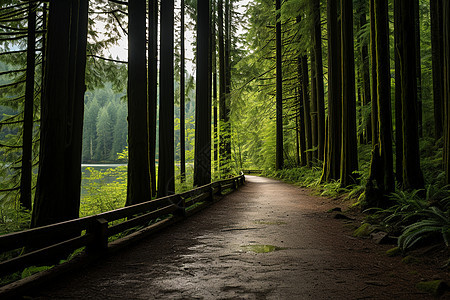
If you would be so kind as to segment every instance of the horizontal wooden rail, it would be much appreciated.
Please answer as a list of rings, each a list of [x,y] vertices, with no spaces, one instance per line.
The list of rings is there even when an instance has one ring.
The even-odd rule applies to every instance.
[[[260,174],[264,171],[262,170],[255,170],[250,169],[246,170],[242,170],[242,173],[245,174]]]
[[[195,204],[201,202],[213,200],[215,195],[220,194],[227,189],[236,189],[246,181],[242,171],[241,175],[202,186],[186,192],[156,199],[87,217],[72,220],[0,236],[0,254],[13,250],[20,249],[23,254],[14,258],[0,262],[0,276],[20,271],[27,267],[32,266],[55,264],[77,249],[85,247],[87,256],[101,254],[108,249],[108,238],[115,235],[128,232],[139,226],[146,227],[150,225],[155,226],[155,220],[162,217],[177,218],[182,218],[186,216],[186,209]],[[108,224],[118,220],[125,220],[117,224],[111,225]]]

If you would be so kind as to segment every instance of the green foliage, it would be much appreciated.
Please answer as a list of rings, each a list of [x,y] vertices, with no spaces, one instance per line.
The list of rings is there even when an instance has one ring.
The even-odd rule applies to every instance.
[[[419,215],[423,218],[415,223],[409,225],[405,227],[403,232],[398,239],[398,243],[401,248],[406,250],[412,247],[417,243],[423,240],[431,238],[435,240],[441,238],[448,248],[450,244],[450,210],[444,211],[436,207],[430,207],[421,211]]]
[[[449,247],[450,221],[450,192],[448,187],[438,189],[430,185],[427,190],[399,191],[392,193],[389,199],[393,203],[388,209],[374,208],[367,210],[374,212],[370,219],[377,221],[387,230],[395,234],[399,235],[398,243],[399,247],[405,250],[410,249],[418,243],[425,240],[442,241]]]
[[[3,201],[5,202],[0,202],[0,235],[18,231],[24,230],[28,228],[31,220],[31,214],[28,210],[21,208],[16,208],[14,204],[9,202]]]

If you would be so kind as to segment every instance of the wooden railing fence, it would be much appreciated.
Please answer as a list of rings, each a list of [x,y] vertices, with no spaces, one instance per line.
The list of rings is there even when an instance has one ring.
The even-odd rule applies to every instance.
[[[206,204],[214,200],[214,195],[220,195],[225,191],[230,189],[235,190],[246,181],[242,172],[240,176],[211,183],[186,192],[165,197],[87,217],[72,220],[55,224],[0,236],[0,254],[11,250],[21,249],[24,254],[0,263],[0,277],[19,271],[30,266],[44,265],[48,261],[54,260],[59,261],[60,257],[86,246],[86,255],[99,255],[108,250],[110,237],[129,231],[139,226],[153,226],[156,230],[159,225],[171,220],[176,221],[202,208],[201,206],[193,208],[195,204],[202,202]],[[117,220],[125,220],[118,224]],[[164,218],[158,222],[157,218]]]

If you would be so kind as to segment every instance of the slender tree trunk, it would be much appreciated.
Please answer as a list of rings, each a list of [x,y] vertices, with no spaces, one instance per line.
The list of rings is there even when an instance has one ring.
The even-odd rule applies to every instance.
[[[308,150],[306,153],[306,164],[310,167],[312,163],[312,143],[311,118],[310,107],[309,86],[308,63],[307,55],[303,55],[301,59],[301,73],[302,89],[302,93],[304,113],[304,120],[305,124],[304,131],[305,129],[306,147]]]
[[[317,143],[318,151],[317,156],[320,161],[324,159],[325,131],[325,115],[324,92],[323,72],[322,49],[322,34],[321,21],[320,4],[320,0],[313,0],[313,23],[314,21],[313,30],[314,52],[315,62],[314,66],[315,72],[316,96],[317,106],[316,104],[317,120]]]
[[[361,54],[362,66],[361,70],[362,74],[362,83],[363,105],[365,106],[371,104],[370,79],[369,57],[368,48],[367,44],[363,43],[361,47]],[[371,116],[369,115],[367,119],[364,120],[365,135],[364,140],[365,138],[365,144],[372,140]],[[364,13],[361,13],[360,18],[360,28],[364,27],[367,23],[366,18],[366,6],[364,6]]]
[[[174,163],[174,65],[174,51],[173,47],[174,37],[174,0],[162,0],[160,11],[161,16],[160,43],[160,86],[159,139],[159,155],[158,178],[158,197],[166,196],[175,192]]]
[[[443,70],[442,65],[443,61],[442,52],[442,30],[443,26],[442,19],[442,0],[430,0],[431,29],[432,57],[433,94],[434,112],[435,134],[435,138],[439,139],[443,134],[444,111],[442,99],[443,93]]]
[[[379,197],[378,193],[372,195],[371,192],[375,190],[381,192],[381,195],[386,196],[394,191],[393,161],[392,144],[391,95],[389,44],[388,4],[388,0],[375,0],[375,19],[371,22],[375,22],[376,35],[377,73],[377,104],[378,110],[377,125],[379,134],[378,139],[378,143],[372,146],[371,170],[366,188],[366,196],[369,206],[386,206],[386,198]],[[373,181],[377,182],[375,186]]]
[[[22,152],[21,179],[20,184],[20,198],[19,200],[22,207],[31,210],[32,206],[32,158],[33,136],[33,114],[34,96],[35,74],[35,64],[36,40],[35,36],[36,26],[36,6],[33,1],[30,0],[28,10],[28,25],[27,48],[27,58],[26,81],[23,123]]]
[[[276,41],[276,162],[275,169],[278,170],[283,169],[284,164],[283,155],[283,107],[282,84],[282,54],[281,21],[280,13],[281,5],[281,0],[276,0]]]
[[[185,20],[184,16],[185,10],[185,4],[184,0],[181,0],[181,35],[181,41],[180,48],[181,46],[180,64],[181,62],[180,69],[180,174],[181,182],[185,182],[186,173],[185,162],[185,40],[184,42],[185,36],[184,32],[185,30]]]
[[[450,54],[450,5],[449,1],[443,1],[443,58],[444,90],[443,88],[444,95],[443,99],[446,112],[445,127],[445,134],[444,163],[446,178],[446,183],[450,185],[450,118]]]
[[[415,60],[416,69],[417,83],[417,107],[418,125],[418,129],[419,137],[422,137],[423,133],[423,127],[422,129],[423,123],[422,118],[423,114],[422,103],[422,83],[421,76],[422,78],[421,65],[421,56],[420,51],[421,47],[420,42],[420,17],[419,4],[419,0],[414,0],[413,4],[414,8],[414,16],[415,20],[414,24],[415,32],[416,37],[415,38],[416,55]]]
[[[226,154],[226,160],[230,167],[226,167],[226,173],[231,173],[231,131],[230,114],[231,80],[231,0],[225,0],[224,28],[224,39],[225,79],[225,100],[224,123],[225,127],[224,144],[224,150]]]
[[[318,150],[317,152],[318,144],[318,131],[317,108],[317,84],[315,68],[315,55],[314,51],[310,51],[311,67],[311,96],[310,103],[311,123],[312,145],[313,149],[312,154],[312,159],[315,163],[318,158]]]
[[[194,185],[201,186],[211,182],[211,118],[210,77],[209,59],[210,49],[210,10],[209,1],[203,1],[197,0],[197,69],[196,74],[197,78],[196,83],[196,124],[195,128],[196,134],[194,168]]]
[[[88,25],[88,0],[75,0],[72,5],[72,17],[73,21],[71,25],[71,47],[74,58],[71,65],[71,73],[73,77],[69,79],[70,88],[71,104],[69,108],[70,112],[70,117],[69,122],[71,147],[66,147],[66,156],[68,161],[67,165],[66,188],[67,197],[74,208],[74,216],[79,214],[81,186],[81,174],[82,142],[84,111],[84,95],[86,90],[85,79],[86,60]]]
[[[157,50],[158,34],[157,30],[158,22],[158,0],[149,0],[149,10],[148,14],[149,24],[148,58],[148,118],[149,159],[151,186],[151,195],[156,197],[156,167],[155,163],[156,155],[156,139],[157,105],[157,92],[158,85],[157,72]]]
[[[327,22],[328,52],[328,127],[326,153],[326,162],[324,165],[322,180],[327,181],[338,180],[340,176],[340,164],[341,142],[341,115],[342,103],[340,91],[341,62],[339,57],[340,39],[340,30],[338,23],[339,10],[338,9],[339,3],[334,0],[327,0]]]
[[[371,20],[375,20],[375,13],[374,0],[370,0],[370,21],[371,19],[370,26],[370,39],[371,57],[370,55],[371,61],[371,73],[372,81],[371,87],[372,93],[371,93],[373,101],[371,103],[371,114],[372,142],[372,146],[378,142],[378,129],[377,122],[378,110],[377,103],[375,99],[377,99],[377,73],[376,69],[377,61],[376,49],[375,22]]]
[[[400,23],[401,19],[400,10],[400,5],[399,0],[394,0],[394,41],[395,45],[394,49],[395,61],[395,144],[396,162],[395,173],[397,182],[401,187],[403,180],[403,135],[402,112],[402,100],[401,75],[400,54],[403,48],[400,39]]]
[[[218,146],[218,110],[217,87],[217,66],[216,43],[216,2],[217,1],[213,0],[211,12],[212,16],[212,31],[211,36],[212,42],[211,40],[212,47],[211,51],[212,59],[212,90],[213,112],[214,139],[214,158],[213,156],[214,163],[214,167],[213,165],[214,172],[218,172],[218,157],[219,159],[218,151],[219,147]]]
[[[220,141],[219,146],[219,168],[222,176],[225,176],[230,173],[231,159],[231,152],[229,114],[229,109],[227,103],[228,93],[229,89],[227,77],[228,77],[229,56],[227,54],[229,45],[227,41],[228,37],[228,12],[225,13],[225,21],[224,18],[224,0],[219,0],[218,5],[218,24],[219,56],[219,124],[219,137]],[[228,3],[225,6],[225,11],[228,11]],[[223,33],[225,28],[225,34]]]
[[[342,137],[341,160],[341,177],[340,175],[341,185],[345,187],[357,181],[353,172],[358,169],[357,145],[356,134],[356,115],[355,82],[354,55],[353,20],[353,11],[352,0],[341,0],[341,44],[342,92]]]
[[[406,189],[419,189],[423,188],[424,184],[423,178],[420,167],[419,139],[418,130],[417,88],[416,61],[416,46],[414,24],[414,9],[409,0],[400,0],[400,13],[401,17],[400,28],[401,43],[403,47],[400,56],[401,73],[402,105],[403,141],[403,187]]]
[[[80,167],[81,157],[81,141],[84,97],[84,78],[85,66],[87,22],[87,1],[68,0],[50,2],[50,15],[48,23],[48,42],[43,96],[41,100],[41,121],[40,160],[36,195],[33,209],[32,226],[37,227],[71,219],[77,218],[79,214],[81,173]]]
[[[128,133],[129,157],[128,168],[127,197],[126,204],[127,206],[151,200],[151,183],[150,178],[148,142],[147,103],[146,44],[146,5],[145,0],[130,0],[128,8],[129,25],[128,40],[129,57],[128,68]]]

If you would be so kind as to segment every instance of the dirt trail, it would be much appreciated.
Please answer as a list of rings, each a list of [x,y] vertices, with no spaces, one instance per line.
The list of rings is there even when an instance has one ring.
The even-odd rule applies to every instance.
[[[415,283],[425,275],[400,262],[400,258],[389,258],[384,253],[388,247],[378,245],[368,240],[362,240],[351,237],[351,231],[345,228],[343,221],[334,219],[325,211],[338,205],[332,201],[312,196],[306,190],[274,180],[246,175],[246,185],[205,210],[118,254],[106,258],[90,268],[54,283],[30,297],[38,299],[433,299],[414,288]]]

